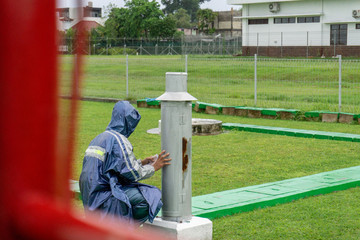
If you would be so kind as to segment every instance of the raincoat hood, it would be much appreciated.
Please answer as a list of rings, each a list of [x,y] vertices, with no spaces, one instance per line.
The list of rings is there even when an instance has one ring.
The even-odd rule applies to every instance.
[[[139,113],[129,102],[125,101],[118,101],[113,108],[111,120],[109,124],[106,129],[107,130],[113,130],[120,133],[121,134],[128,138],[133,132],[138,124],[141,118],[141,116]]]

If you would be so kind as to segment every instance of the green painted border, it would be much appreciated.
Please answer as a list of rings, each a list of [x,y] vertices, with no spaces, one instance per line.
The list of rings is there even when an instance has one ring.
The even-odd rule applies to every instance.
[[[315,131],[311,130],[294,129],[277,127],[261,126],[244,124],[234,123],[223,123],[222,125],[223,129],[234,130],[263,133],[269,134],[273,134],[289,136],[298,137],[310,138],[321,139],[331,140],[355,142],[360,142],[360,135],[354,134],[350,134],[334,132]]]

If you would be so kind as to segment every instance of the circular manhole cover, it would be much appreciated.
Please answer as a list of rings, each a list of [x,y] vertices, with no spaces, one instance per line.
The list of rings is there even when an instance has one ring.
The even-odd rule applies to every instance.
[[[192,134],[195,135],[199,135],[203,136],[208,135],[216,135],[222,133],[222,121],[211,119],[192,118]],[[159,127],[157,128],[150,129],[146,132],[148,133],[153,134],[160,134],[161,124],[161,120],[159,120]]]

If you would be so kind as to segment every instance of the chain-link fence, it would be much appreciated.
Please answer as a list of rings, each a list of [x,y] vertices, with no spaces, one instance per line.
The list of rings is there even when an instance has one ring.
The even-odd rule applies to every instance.
[[[350,23],[346,30],[331,29],[337,26],[347,26],[346,24],[336,24],[331,26],[330,30],[317,31],[275,32],[257,32],[245,34],[243,36],[225,37],[220,35],[208,36],[196,35],[184,36],[180,39],[136,39],[120,38],[116,39],[112,38],[93,38],[89,37],[87,40],[88,44],[85,54],[92,55],[237,55],[252,56],[256,54],[260,56],[285,57],[299,56],[308,58],[315,57],[322,57],[336,56],[340,54],[344,56],[360,56],[360,29],[355,29]],[[76,47],[72,38],[67,39],[63,39],[59,47],[59,51],[63,53],[70,54],[74,53]]]
[[[198,54],[221,55],[236,55],[241,53],[241,37],[238,36],[234,37],[208,36],[202,36],[198,35],[196,36],[184,36],[180,39],[148,39],[108,38],[93,38],[89,37],[87,40],[88,44],[85,54],[90,55],[175,55]],[[77,48],[74,44],[74,39],[70,38],[62,39],[59,49],[60,52],[66,54],[73,54]]]
[[[360,60],[345,60],[340,58],[316,59],[287,59],[252,57],[227,57],[179,56],[90,56],[86,58],[83,91],[83,95],[89,97],[99,97],[125,99],[139,99],[147,97],[152,98],[160,96],[165,91],[165,72],[188,72],[188,91],[200,101],[221,104],[229,106],[247,106],[270,107],[293,108],[306,111],[311,110],[324,110],[360,113]],[[66,79],[70,77],[71,56],[61,56],[63,73],[62,82],[62,94],[66,94],[67,90]]]

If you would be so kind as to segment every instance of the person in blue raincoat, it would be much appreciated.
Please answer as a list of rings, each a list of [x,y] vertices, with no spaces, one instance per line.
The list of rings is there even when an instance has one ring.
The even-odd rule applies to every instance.
[[[86,150],[83,162],[83,166],[80,178],[80,188],[83,204],[86,211],[98,211],[102,217],[109,216],[115,218],[120,217],[130,222],[137,222],[141,224],[147,220],[152,222],[162,206],[160,190],[156,187],[140,183],[138,181],[151,177],[155,172],[165,166],[170,164],[169,153],[162,152],[156,157],[149,157],[142,160],[135,158],[132,146],[128,139],[135,129],[141,118],[137,110],[128,101],[121,101],[116,103],[113,109],[111,120],[105,131],[93,139]]]

